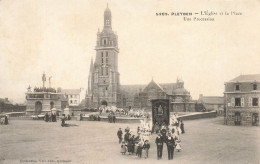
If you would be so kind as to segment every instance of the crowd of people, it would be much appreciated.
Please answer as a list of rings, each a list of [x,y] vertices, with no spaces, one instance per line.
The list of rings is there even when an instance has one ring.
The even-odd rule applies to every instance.
[[[144,158],[148,158],[148,157],[150,146],[149,140],[145,140],[143,136],[140,134],[142,133],[141,131],[137,131],[137,135],[135,136],[130,128],[127,126],[126,130],[125,128],[125,134],[123,139],[123,132],[121,128],[118,129],[117,135],[119,139],[119,144],[121,144],[120,149],[121,154],[125,155],[127,153],[130,155],[135,155],[139,157],[141,159],[143,154]]]
[[[152,129],[150,129],[150,124],[142,122],[141,124],[142,125],[137,127],[137,135],[135,136],[129,126],[127,126],[125,130],[124,129],[125,135],[120,127],[117,133],[117,135],[119,140],[119,144],[121,144],[120,149],[121,154],[125,155],[126,154],[132,155],[134,154],[139,157],[140,157],[141,159],[143,154],[144,158],[148,158],[149,151],[150,147],[151,134],[153,133],[157,134],[155,141],[157,149],[157,159],[159,160],[162,158],[164,145],[166,145],[168,153],[168,160],[172,160],[173,159],[174,151],[180,152],[182,148],[181,144],[180,135],[181,134],[185,133],[184,129],[184,125],[183,121],[177,118],[176,114],[174,114],[171,118],[170,123],[168,127],[164,121],[161,125],[157,122],[154,124]]]
[[[44,118],[45,122],[57,122],[57,118],[55,112],[54,114],[52,113],[49,115],[47,111],[46,114],[45,113]]]
[[[111,112],[110,112],[108,116],[108,122],[111,123],[115,123],[116,119],[116,117],[115,113]]]

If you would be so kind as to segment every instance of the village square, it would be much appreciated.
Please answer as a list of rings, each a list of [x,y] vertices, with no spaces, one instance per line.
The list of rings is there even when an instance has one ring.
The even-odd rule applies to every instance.
[[[198,98],[194,99],[190,88],[186,86],[186,82],[182,75],[172,76],[170,72],[171,82],[165,83],[152,76],[147,84],[140,83],[137,77],[134,84],[122,84],[120,70],[120,40],[121,36],[114,30],[112,5],[102,5],[103,13],[99,13],[103,18],[94,22],[103,27],[91,32],[96,36],[96,42],[91,43],[96,53],[91,58],[90,65],[80,69],[87,71],[87,80],[84,87],[76,88],[65,88],[53,84],[58,84],[55,80],[60,74],[52,75],[47,67],[43,72],[38,72],[37,79],[39,85],[34,85],[29,81],[24,95],[25,103],[21,104],[12,103],[8,98],[0,98],[0,163],[6,164],[25,163],[70,163],[74,164],[103,163],[192,163],[250,163],[254,164],[260,163],[260,132],[259,123],[260,73],[235,75],[226,81],[220,81],[223,88],[221,95],[211,96],[206,96],[200,93]],[[134,72],[130,70],[135,64],[128,64],[129,74]],[[71,81],[70,76],[63,81]],[[76,81],[82,81],[80,75]],[[126,73],[123,77],[127,77]]]

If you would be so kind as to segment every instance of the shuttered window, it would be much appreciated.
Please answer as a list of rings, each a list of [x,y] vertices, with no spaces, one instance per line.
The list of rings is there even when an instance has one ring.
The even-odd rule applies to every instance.
[[[231,98],[231,106],[234,107],[235,105],[235,98]]]
[[[244,107],[244,98],[241,98],[241,107]]]
[[[252,99],[253,98],[249,97],[248,102],[248,106],[251,107],[252,107]]]

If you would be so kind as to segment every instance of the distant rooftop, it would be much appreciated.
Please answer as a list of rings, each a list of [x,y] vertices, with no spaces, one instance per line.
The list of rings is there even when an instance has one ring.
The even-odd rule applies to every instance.
[[[245,75],[241,75],[229,81],[230,82],[249,82],[256,81],[260,81],[260,74],[249,74]]]
[[[200,102],[207,104],[224,104],[224,97],[216,96],[201,96],[199,99]]]
[[[63,94],[69,95],[80,94],[81,90],[79,89],[62,89],[61,92]]]

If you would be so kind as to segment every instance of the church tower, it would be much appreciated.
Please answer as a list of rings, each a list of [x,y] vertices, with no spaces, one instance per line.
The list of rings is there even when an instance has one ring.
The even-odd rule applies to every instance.
[[[104,26],[101,32],[98,29],[97,36],[97,41],[95,46],[96,54],[94,65],[90,67],[90,72],[88,86],[88,98],[92,105],[95,107],[102,105],[116,106],[119,107],[121,102],[120,97],[120,75],[118,71],[118,55],[119,51],[118,46],[118,37],[116,33],[112,29],[112,17],[110,9],[109,10],[108,5],[104,13]]]

